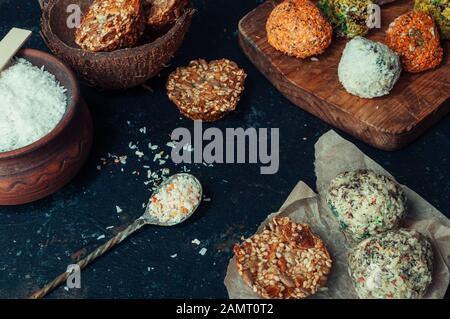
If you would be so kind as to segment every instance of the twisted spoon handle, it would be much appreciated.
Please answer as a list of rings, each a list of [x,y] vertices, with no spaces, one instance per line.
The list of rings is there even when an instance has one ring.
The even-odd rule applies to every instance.
[[[120,243],[129,236],[146,224],[145,219],[141,217],[136,220],[131,225],[104,244],[95,250],[83,259],[76,264],[82,269],[83,269],[93,261],[105,253],[109,250],[116,245]],[[37,291],[28,298],[33,299],[39,299],[44,297],[51,291],[60,285],[66,282],[68,277],[70,276],[70,273],[66,272],[58,276],[54,280],[38,291]]]

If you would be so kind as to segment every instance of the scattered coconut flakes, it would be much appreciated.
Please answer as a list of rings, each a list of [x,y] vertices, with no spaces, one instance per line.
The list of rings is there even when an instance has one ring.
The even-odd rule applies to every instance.
[[[107,230],[114,228],[114,226],[110,226],[106,227],[106,231]]]
[[[97,165],[97,170],[101,170],[101,166],[99,165]]]
[[[199,252],[200,255],[204,256],[206,254],[207,250],[206,248],[202,248]]]
[[[145,126],[141,128],[140,127],[139,131],[144,134],[146,134],[147,130]]]
[[[175,148],[176,147],[176,143],[173,141],[171,141],[169,142],[165,145],[171,148]]]
[[[142,158],[145,154],[141,151],[138,150],[134,153],[140,158]]]
[[[105,238],[107,236],[103,235],[101,235],[97,237],[97,240],[100,240]]]
[[[120,156],[119,159],[120,163],[124,165],[125,165],[127,160],[127,156]]]
[[[123,211],[120,207],[116,205],[116,212],[119,213],[123,212]]]
[[[177,256],[177,254],[174,254],[169,257],[173,258],[176,258]]]
[[[188,143],[189,144],[186,144],[183,146],[183,150],[190,152],[192,152],[194,149],[192,145]]]
[[[211,200],[211,198],[204,198],[203,201],[206,202],[210,202]]]
[[[196,245],[200,245],[201,241],[200,243],[200,239],[199,241],[197,238],[193,240],[192,239],[191,243]]]
[[[159,147],[156,145],[152,145],[150,142],[148,145],[149,149],[154,150],[158,149]]]
[[[137,149],[137,145],[132,143],[131,140],[128,145],[130,149],[135,150],[133,149]]]
[[[316,57],[311,57],[311,61],[316,62],[318,62],[320,60]]]
[[[165,160],[159,160],[159,165],[163,165],[167,162]]]

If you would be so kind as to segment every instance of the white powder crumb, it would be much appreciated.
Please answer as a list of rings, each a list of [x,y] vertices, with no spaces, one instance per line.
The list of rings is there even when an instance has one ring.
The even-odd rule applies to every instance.
[[[127,156],[120,156],[119,159],[120,163],[124,165],[126,164]]]
[[[165,160],[159,160],[159,165],[163,165],[167,162]]]
[[[146,134],[147,130],[145,126],[141,128],[140,127],[139,131],[144,134]]]
[[[99,170],[101,170],[101,166],[99,165],[97,165],[97,170],[101,171]]]
[[[133,142],[129,142],[128,147],[129,145],[129,148],[133,150],[136,149],[137,149],[137,145],[132,143]]]
[[[101,235],[97,237],[97,240],[100,240],[105,238],[107,236],[103,235]]]
[[[173,141],[169,142],[166,144],[166,145],[171,148],[175,148],[176,147],[176,143]]]
[[[64,290],[69,291],[69,288],[66,286],[64,286]]]
[[[144,154],[143,152],[138,150],[138,151],[135,152],[136,155],[140,158],[141,158],[145,155]]]
[[[199,252],[200,255],[204,256],[206,254],[207,250],[206,248],[202,248]]]
[[[123,211],[120,207],[116,205],[116,212],[119,213],[123,212]]]
[[[192,145],[190,144],[186,144],[183,146],[183,150],[190,152],[192,152],[194,149]]]
[[[203,198],[203,201],[206,202],[210,202],[211,200],[211,198]]]
[[[106,231],[107,230],[114,228],[114,226],[110,226],[106,227]]]
[[[177,254],[174,254],[169,257],[173,258],[176,258],[177,256]]]
[[[150,142],[148,145],[149,149],[154,150],[158,149],[158,146],[156,145],[152,145]]]
[[[318,62],[320,60],[316,57],[311,57],[311,61],[316,62]]]
[[[200,245],[201,241],[200,243],[200,239],[199,241],[197,238],[193,240],[192,239],[191,243],[196,245]]]

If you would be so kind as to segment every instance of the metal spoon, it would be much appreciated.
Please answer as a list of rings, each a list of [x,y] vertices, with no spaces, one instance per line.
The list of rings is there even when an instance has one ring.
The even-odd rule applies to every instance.
[[[124,240],[145,225],[172,226],[179,224],[187,220],[196,210],[200,204],[203,192],[201,184],[193,175],[184,173],[176,174],[168,178],[158,186],[150,198],[149,202],[143,215],[136,220],[124,230],[120,232],[103,245],[99,247],[83,259],[76,264],[82,269],[87,266],[96,259]],[[154,195],[158,194],[163,187],[170,183],[176,178],[182,176],[184,176],[192,179],[194,183],[196,183],[200,191],[200,197],[198,203],[186,214],[182,220],[175,222],[171,222],[163,223],[150,214],[150,209],[151,199]],[[32,299],[39,299],[44,297],[51,291],[60,285],[66,282],[71,273],[65,272],[60,275],[41,289],[32,294],[29,298]]]

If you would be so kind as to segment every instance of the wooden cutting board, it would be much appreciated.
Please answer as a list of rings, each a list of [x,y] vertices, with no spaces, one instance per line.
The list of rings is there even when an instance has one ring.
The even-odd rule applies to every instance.
[[[418,74],[403,73],[390,95],[372,100],[359,98],[346,92],[338,80],[337,69],[344,47],[348,40],[335,38],[329,49],[322,55],[318,56],[319,61],[303,60],[287,56],[275,50],[268,44],[265,29],[266,20],[277,1],[273,0],[264,3],[244,17],[239,24],[239,39],[242,49],[255,66],[267,77],[278,90],[296,105],[338,128],[378,148],[385,150],[394,150],[404,147],[413,141],[450,111],[450,65],[448,55],[450,51],[450,41],[443,42],[446,53],[442,65],[437,69]],[[382,7],[382,29],[373,29],[367,37],[372,40],[383,41],[386,27],[398,16],[412,9],[413,1],[407,0],[399,0]]]

